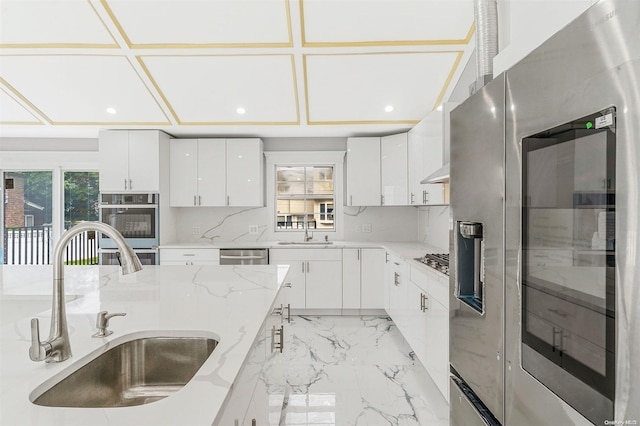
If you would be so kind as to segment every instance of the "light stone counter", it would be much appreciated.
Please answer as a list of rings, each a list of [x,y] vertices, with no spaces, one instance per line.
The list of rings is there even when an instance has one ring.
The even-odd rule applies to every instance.
[[[65,267],[66,293],[77,298],[66,303],[70,338],[73,357],[64,362],[51,364],[30,361],[28,354],[30,343],[30,316],[4,325],[0,329],[0,425],[210,425],[222,407],[231,387],[269,312],[288,271],[288,266],[149,266],[135,274],[121,276],[117,267]],[[219,342],[213,353],[187,386],[168,398],[146,405],[122,408],[91,409],[43,407],[31,404],[29,394],[41,384],[106,344],[113,346],[130,334],[143,334],[156,331],[165,331],[170,335],[191,331],[216,338]],[[0,270],[0,309],[24,300],[51,295],[51,267],[3,266]],[[113,312],[126,312],[127,316],[113,318],[109,328],[115,333],[105,338],[98,339],[90,337],[95,331],[96,314],[102,310]],[[40,320],[41,338],[47,338],[50,319],[50,309],[36,315]]]

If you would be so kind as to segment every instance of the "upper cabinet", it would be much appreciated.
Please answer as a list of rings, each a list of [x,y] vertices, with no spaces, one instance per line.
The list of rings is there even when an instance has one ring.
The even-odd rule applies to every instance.
[[[160,192],[160,171],[161,141],[168,140],[169,136],[157,130],[104,130],[99,133],[100,192],[139,192],[156,193]]]
[[[227,139],[226,163],[227,169],[226,168],[227,178],[226,182],[227,196],[227,206],[264,206],[263,187],[263,143],[261,139],[253,138],[246,139]]]
[[[247,139],[175,139],[171,141],[170,160],[170,206],[175,207],[212,206],[263,206],[263,149],[262,140],[257,138]]]
[[[377,206],[381,204],[381,170],[380,166],[381,162],[380,137],[361,137],[357,138],[348,138],[347,143],[347,184],[346,205],[351,206]]]
[[[346,205],[353,206],[407,205],[408,201],[407,180],[407,133],[381,137],[367,137],[347,138],[347,184]]]
[[[173,139],[170,144],[170,206],[175,207],[204,206],[220,206],[226,204],[226,179],[225,168],[226,144],[225,139]]]
[[[441,111],[434,110],[409,131],[408,138],[409,161],[408,166],[409,192],[410,204],[415,206],[424,205],[435,205],[448,204],[448,184],[420,184],[421,180],[433,173],[449,162],[449,148],[450,144],[449,137],[449,123],[450,111],[459,103],[444,103]]]
[[[408,144],[407,133],[398,134],[382,137],[380,141],[381,161],[381,175],[382,205],[389,206],[397,206],[408,205]]]

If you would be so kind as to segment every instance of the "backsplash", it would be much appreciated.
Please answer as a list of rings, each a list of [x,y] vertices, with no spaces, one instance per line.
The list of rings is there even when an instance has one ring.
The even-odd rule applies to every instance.
[[[418,208],[419,216],[419,226],[418,224],[419,233],[418,237],[421,242],[441,249],[445,252],[449,253],[449,244],[450,210],[450,206],[428,206]]]
[[[268,212],[266,207],[240,208],[221,207],[219,208],[174,208],[177,243],[210,242],[214,243],[227,242],[237,243],[266,241],[270,239],[267,229]],[[343,221],[343,236],[339,238],[328,232],[329,239],[337,239],[351,241],[416,241],[416,230],[418,226],[418,209],[411,207],[345,207]],[[257,233],[250,233],[250,226],[257,227]],[[296,235],[297,239],[302,239],[302,235]],[[288,239],[284,235],[282,239]]]

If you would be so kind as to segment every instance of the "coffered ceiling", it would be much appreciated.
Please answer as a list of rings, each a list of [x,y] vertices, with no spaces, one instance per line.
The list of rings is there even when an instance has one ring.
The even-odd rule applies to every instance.
[[[0,136],[24,137],[95,137],[102,128],[160,128],[176,136],[202,135],[293,136],[343,136],[390,133],[408,129],[449,97],[473,49],[473,0],[0,0]]]

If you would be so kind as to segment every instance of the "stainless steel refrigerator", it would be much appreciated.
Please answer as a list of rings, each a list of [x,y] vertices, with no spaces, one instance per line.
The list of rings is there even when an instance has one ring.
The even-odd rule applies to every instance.
[[[451,210],[452,214],[450,296],[451,425],[500,424],[508,425],[605,424],[640,424],[640,2],[633,0],[601,0],[521,61],[453,110],[451,116]]]

